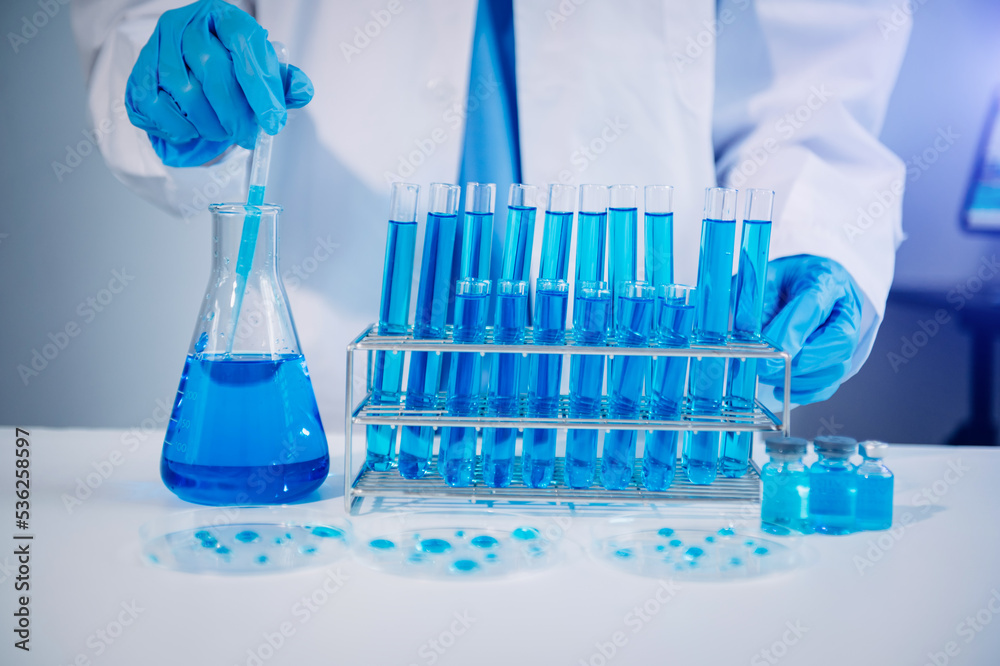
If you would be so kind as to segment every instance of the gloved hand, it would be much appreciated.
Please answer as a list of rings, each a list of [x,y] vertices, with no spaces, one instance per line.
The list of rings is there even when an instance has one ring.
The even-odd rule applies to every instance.
[[[143,48],[127,82],[125,104],[131,123],[147,132],[156,152],[166,165],[179,167],[201,165],[213,159],[235,143],[249,150],[253,148],[258,126],[273,135],[282,130],[287,118],[287,108],[299,108],[308,103],[313,97],[312,83],[302,71],[290,65],[282,72],[266,31],[249,14],[221,0],[203,0],[165,13],[160,18],[152,36]]]
[[[763,335],[793,356],[791,401],[797,404],[807,404],[824,400],[833,395],[850,370],[852,357],[859,343],[862,314],[862,297],[853,279],[841,265],[829,259],[810,255],[798,255],[774,260],[769,263],[764,296]],[[781,361],[767,360],[759,377],[762,383],[775,386],[774,395],[779,400],[783,399],[784,367]]]

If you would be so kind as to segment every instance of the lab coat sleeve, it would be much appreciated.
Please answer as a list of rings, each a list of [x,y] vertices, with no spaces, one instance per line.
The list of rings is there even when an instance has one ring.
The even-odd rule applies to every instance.
[[[149,201],[175,215],[190,218],[205,210],[210,202],[240,200],[245,194],[248,151],[233,147],[211,163],[200,167],[174,168],[165,166],[156,154],[145,132],[132,125],[127,116],[124,102],[126,83],[141,50],[152,34],[159,16],[167,10],[189,4],[189,0],[76,0],[72,6],[72,28],[81,54],[86,82],[88,108],[103,158],[114,175],[128,187]],[[143,79],[155,93],[156,82],[153,76]],[[246,3],[234,3],[249,11],[253,8]]]
[[[854,277],[864,295],[861,341],[852,361],[852,376],[868,356],[883,315],[894,269],[895,251],[902,240],[901,215],[905,170],[902,161],[877,140],[911,29],[909,17],[888,1],[808,2],[798,0],[728,0],[720,5],[716,70],[717,78],[713,133],[719,183],[741,189],[759,187],[776,191],[770,257],[811,254],[836,260]]]

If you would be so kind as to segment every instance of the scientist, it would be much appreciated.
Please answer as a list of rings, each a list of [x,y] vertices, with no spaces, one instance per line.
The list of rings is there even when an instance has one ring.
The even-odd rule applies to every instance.
[[[283,203],[283,266],[296,269],[291,297],[325,417],[342,414],[343,346],[377,315],[389,182],[498,182],[496,245],[501,237],[507,183],[671,183],[675,188],[675,280],[695,283],[703,189],[707,186],[760,187],[776,190],[764,332],[794,356],[792,398],[798,404],[827,399],[866,359],[882,318],[899,241],[904,164],[876,139],[905,50],[908,27],[885,36],[878,26],[890,11],[889,0],[856,0],[838,3],[777,0],[548,0],[377,0],[334,2],[260,0],[236,6],[215,0],[186,5],[168,0],[84,0],[74,4],[74,28],[87,70],[90,110],[97,124],[120,113],[122,99],[132,124],[102,137],[99,148],[114,174],[143,197],[179,215],[190,216],[211,201],[245,198],[247,154],[259,125],[272,134],[284,128],[288,108],[304,108],[276,142],[268,200]],[[270,38],[288,44],[293,63],[283,84]],[[761,380],[776,387],[782,382],[778,367],[770,367]],[[881,206],[878,218],[858,218],[876,200]],[[317,250],[330,259],[318,266]]]

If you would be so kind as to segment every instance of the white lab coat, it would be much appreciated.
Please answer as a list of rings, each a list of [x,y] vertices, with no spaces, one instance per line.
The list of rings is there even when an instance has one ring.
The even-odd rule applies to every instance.
[[[853,362],[855,372],[868,355],[884,309],[901,233],[902,162],[877,140],[910,29],[904,14],[891,16],[890,0],[815,3],[798,0],[679,0],[567,0],[544,2],[514,0],[517,93],[523,182],[672,184],[675,188],[676,281],[695,283],[703,188],[718,184],[776,190],[771,258],[806,253],[835,258],[855,277],[865,297],[862,342]],[[389,181],[455,182],[459,171],[466,105],[494,91],[492,81],[475,82],[472,99],[467,99],[476,0],[376,0],[333,2],[260,0],[248,8],[274,39],[289,45],[293,59],[315,83],[314,101],[291,118],[276,144],[268,199],[283,204],[282,260],[299,330],[326,420],[343,414],[343,352],[346,343],[377,316]],[[94,123],[122,120],[125,82],[160,13],[185,0],[84,0],[74,3],[73,24],[88,73],[89,103]],[[184,216],[196,215],[210,202],[244,197],[246,152],[235,149],[214,166],[180,169],[163,167],[145,135],[126,122],[100,139],[100,150],[115,176],[148,200]],[[506,194],[498,193],[499,228]]]

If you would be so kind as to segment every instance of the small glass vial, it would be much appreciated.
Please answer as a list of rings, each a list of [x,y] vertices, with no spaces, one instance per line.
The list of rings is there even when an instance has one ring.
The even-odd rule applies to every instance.
[[[884,465],[883,460],[888,447],[885,443],[876,441],[865,441],[860,446],[860,452],[864,460],[857,470],[856,486],[857,490],[856,503],[856,526],[858,530],[884,530],[891,527],[894,477],[891,471]]]
[[[857,442],[853,438],[836,436],[825,436],[814,439],[814,448],[819,458],[810,468],[809,514],[813,529],[820,534],[840,535],[852,533],[855,529],[856,497],[856,466],[849,461],[857,449]]]
[[[809,472],[802,460],[809,443],[803,438],[775,436],[766,439],[765,448],[771,460],[763,466],[761,473],[763,492],[761,511],[761,529],[772,534],[808,533],[812,531],[808,515]]]

